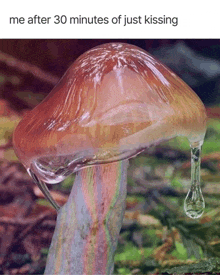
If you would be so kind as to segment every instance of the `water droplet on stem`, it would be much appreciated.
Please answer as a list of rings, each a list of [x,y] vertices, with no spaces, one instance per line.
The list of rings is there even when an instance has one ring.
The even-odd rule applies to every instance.
[[[202,193],[200,185],[200,172],[201,152],[201,142],[199,145],[191,147],[191,185],[190,190],[189,190],[184,202],[184,209],[187,216],[194,219],[201,217],[204,211],[205,206],[205,202]]]

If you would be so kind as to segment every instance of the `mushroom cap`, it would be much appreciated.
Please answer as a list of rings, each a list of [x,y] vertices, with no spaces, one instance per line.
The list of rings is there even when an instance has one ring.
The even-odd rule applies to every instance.
[[[56,86],[44,100],[23,118],[15,130],[13,140],[16,154],[27,169],[32,169],[36,175],[46,182],[53,183],[61,181],[69,174],[87,165],[116,161],[133,156],[152,144],[177,136],[186,136],[191,143],[202,142],[206,129],[206,112],[203,104],[197,95],[181,79],[165,66],[145,51],[135,46],[123,43],[109,43],[93,48],[80,56],[67,71]]]

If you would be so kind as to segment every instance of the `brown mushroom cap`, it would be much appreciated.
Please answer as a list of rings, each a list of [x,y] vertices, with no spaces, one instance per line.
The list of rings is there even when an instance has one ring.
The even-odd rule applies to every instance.
[[[183,81],[160,62],[143,50],[135,46],[121,43],[109,43],[94,48],[81,55],[71,66],[54,89],[42,102],[23,118],[14,132],[14,147],[17,155],[27,169],[33,169],[35,173],[47,182],[53,182],[48,175],[48,180],[42,175],[49,170],[53,174],[67,175],[67,170],[74,172],[82,166],[113,161],[133,156],[145,148],[166,139],[181,135],[188,137],[190,143],[203,141],[206,129],[206,114],[204,106],[199,98]],[[63,179],[62,176],[53,181],[57,182]]]

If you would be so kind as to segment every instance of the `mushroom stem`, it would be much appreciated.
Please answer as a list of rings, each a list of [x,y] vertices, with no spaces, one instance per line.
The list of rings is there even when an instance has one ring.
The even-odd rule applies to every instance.
[[[45,274],[74,274],[83,274],[87,275],[91,274],[112,274],[114,267],[114,255],[117,245],[119,233],[121,228],[125,209],[125,204],[127,189],[127,174],[128,160],[125,160],[103,165],[97,165],[80,170],[76,175],[75,181],[70,195],[67,202],[58,212],[56,227],[50,248],[45,271]]]

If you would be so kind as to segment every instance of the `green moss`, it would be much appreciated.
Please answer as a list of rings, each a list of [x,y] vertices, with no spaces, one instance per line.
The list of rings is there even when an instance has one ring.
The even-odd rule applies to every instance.
[[[3,145],[8,142],[8,141],[12,136],[12,134],[15,128],[19,122],[20,120],[19,118],[15,118],[11,119],[10,117],[6,117],[2,116],[1,118],[0,116],[0,130],[1,128],[0,135],[0,145]]]
[[[40,251],[43,256],[47,256],[49,251],[49,248],[42,248],[41,251]]]
[[[187,260],[188,258],[187,251],[183,244],[179,242],[176,241],[175,244],[175,248],[176,248],[172,253],[173,256],[181,260]]]
[[[179,188],[183,188],[182,182],[181,181],[181,177],[178,176],[180,175],[176,175],[171,181],[171,186],[174,187]]]
[[[165,145],[163,146],[167,145],[172,148],[175,149],[185,152],[189,152],[190,148],[190,145],[188,139],[186,137],[182,137],[183,136],[179,137],[176,137],[170,140],[163,144]]]
[[[53,185],[53,190],[57,190],[65,192],[66,191],[70,191],[74,183],[75,178],[75,174],[72,174],[69,176],[63,181],[59,184],[55,185]]]
[[[145,155],[143,154],[140,155],[131,160],[131,164],[137,167],[139,167],[148,165],[152,167],[156,167],[160,164],[167,163],[167,161],[162,159],[158,159],[157,157]]]
[[[130,186],[136,186],[136,184],[133,178],[132,177],[128,177],[127,180],[127,184]]]
[[[128,203],[139,202],[145,202],[146,199],[142,196],[128,195],[127,196],[126,200]]]
[[[116,264],[118,262],[141,261],[145,258],[149,257],[153,251],[155,247],[156,246],[152,247],[148,248],[149,247],[145,247],[141,249],[139,248],[134,246],[132,242],[128,243],[124,246],[124,250],[121,252],[116,251],[115,260]]]
[[[131,273],[130,269],[129,269],[125,267],[121,267],[123,268],[118,268],[117,271],[118,274],[130,274]]]
[[[48,206],[52,208],[54,207],[50,204],[50,202],[45,199],[39,199],[35,202],[38,204],[44,206]]]
[[[146,228],[141,231],[142,233],[143,246],[147,248],[152,247],[150,248],[154,247],[155,248],[157,246],[162,244],[162,243],[161,239],[157,236],[156,231],[155,229],[150,229]]]
[[[65,179],[61,184],[61,188],[65,190],[70,190],[72,187],[74,182],[75,176],[75,174],[74,174],[70,176]]]
[[[4,160],[11,161],[17,161],[18,160],[17,156],[16,156],[14,151],[13,148],[8,148],[10,149],[5,150],[4,155]]]

